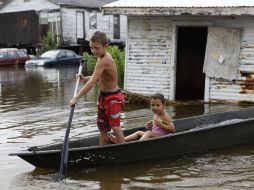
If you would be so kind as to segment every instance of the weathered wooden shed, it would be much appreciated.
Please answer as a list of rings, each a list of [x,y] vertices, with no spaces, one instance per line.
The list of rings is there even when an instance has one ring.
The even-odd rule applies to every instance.
[[[116,0],[103,0],[105,1],[97,0],[6,0],[0,10],[0,46],[3,47],[21,46],[26,47],[35,47],[40,44],[41,38],[46,35],[49,30],[55,39],[63,46],[73,47],[77,46],[87,45],[86,36],[89,33],[98,30],[104,31],[113,43],[125,43],[126,33],[126,16],[118,15],[107,15],[103,16],[100,9],[101,6],[107,3],[113,2]]]
[[[104,14],[116,14],[128,16],[128,27],[126,49],[125,83],[124,88],[129,91],[149,95],[155,92],[162,92],[169,100],[204,100],[205,102],[216,101],[231,101],[236,102],[243,101],[254,102],[254,1],[250,0],[234,1],[236,0],[179,0],[175,1],[161,0],[120,0],[102,7]]]

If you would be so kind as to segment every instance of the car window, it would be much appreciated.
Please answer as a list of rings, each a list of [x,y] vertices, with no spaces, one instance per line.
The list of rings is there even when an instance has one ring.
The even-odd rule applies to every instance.
[[[60,51],[48,51],[44,53],[39,57],[49,58],[53,58],[52,59],[56,58],[56,57],[59,52]]]
[[[70,51],[66,51],[67,57],[75,57],[76,56],[74,52]]]
[[[16,58],[16,55],[14,51],[7,51],[8,58]]]
[[[6,52],[0,52],[0,58],[7,58],[7,56]]]
[[[27,57],[27,54],[25,52],[21,51],[17,51],[17,53],[19,56],[20,57]]]
[[[60,52],[57,56],[57,58],[65,58],[66,56],[66,52],[64,51],[60,51]]]

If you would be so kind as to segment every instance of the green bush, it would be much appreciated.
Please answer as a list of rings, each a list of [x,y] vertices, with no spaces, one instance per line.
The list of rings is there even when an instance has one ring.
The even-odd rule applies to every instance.
[[[97,58],[93,55],[89,54],[88,52],[84,52],[83,55],[84,58],[86,62],[86,66],[87,66],[86,68],[89,72],[94,70],[96,64]]]
[[[118,74],[118,84],[122,89],[124,82],[124,76],[125,58],[125,53],[123,48],[123,50],[118,48],[118,46],[109,46],[107,50],[112,56],[117,66]],[[94,56],[86,52],[84,52],[83,56],[86,62],[88,71],[90,71],[94,70],[96,64],[97,58]]]
[[[60,45],[53,39],[52,34],[51,32],[48,32],[47,35],[42,38],[42,47],[43,51],[47,51],[52,49],[56,49],[59,48]]]

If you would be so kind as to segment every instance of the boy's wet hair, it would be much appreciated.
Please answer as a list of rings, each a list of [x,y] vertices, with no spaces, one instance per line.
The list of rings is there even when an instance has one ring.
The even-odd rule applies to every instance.
[[[150,96],[150,100],[153,99],[157,99],[161,100],[161,101],[164,105],[165,103],[166,102],[163,94],[159,93],[156,93]]]
[[[103,45],[103,46],[107,44],[108,44],[108,40],[106,34],[103,32],[97,31],[91,36],[90,41],[93,42],[97,42]]]

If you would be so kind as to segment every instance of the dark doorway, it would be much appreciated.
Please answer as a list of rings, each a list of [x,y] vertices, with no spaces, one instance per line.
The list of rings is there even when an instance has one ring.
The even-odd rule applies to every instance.
[[[183,101],[190,100],[197,100],[204,99],[205,75],[203,72],[203,68],[205,53],[207,38],[207,27],[178,27],[177,48],[177,63],[176,68],[177,66],[176,73],[176,89],[175,100],[179,100]]]

